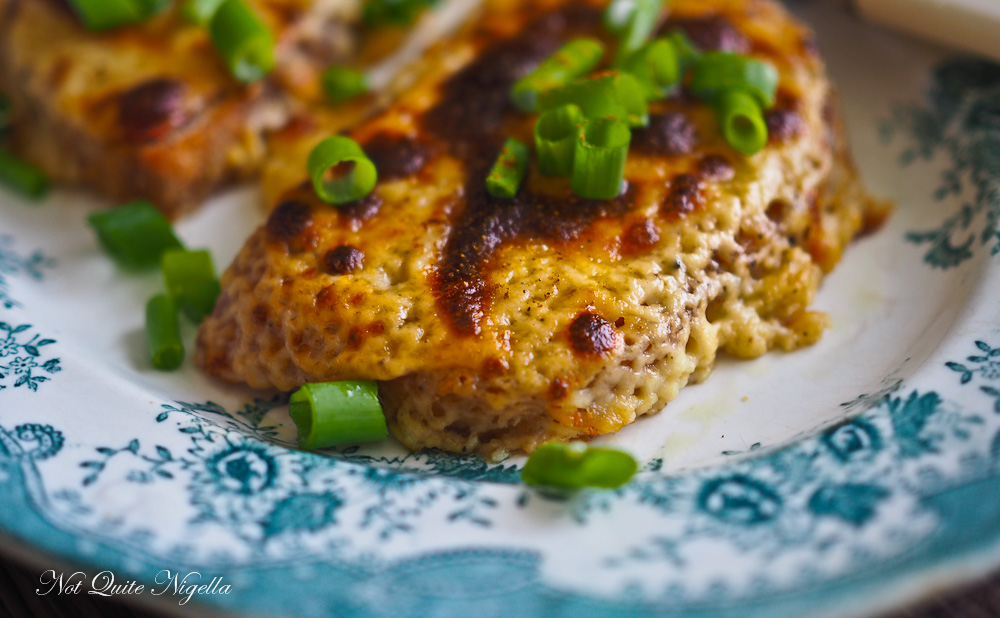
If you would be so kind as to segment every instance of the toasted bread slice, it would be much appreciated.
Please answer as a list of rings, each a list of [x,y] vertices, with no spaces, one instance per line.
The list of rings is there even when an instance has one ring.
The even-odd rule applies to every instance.
[[[753,358],[773,349],[792,350],[819,340],[828,318],[808,308],[822,279],[855,235],[878,226],[888,211],[863,193],[848,155],[835,96],[810,32],[771,0],[674,0],[665,28],[682,27],[699,47],[748,53],[771,61],[781,72],[778,103],[767,115],[771,141],[762,152],[749,157],[738,154],[721,138],[712,110],[682,91],[653,107],[650,127],[635,131],[626,170],[627,190],[617,200],[597,201],[574,198],[565,180],[544,178],[533,167],[516,198],[496,200],[485,191],[484,178],[507,136],[531,143],[533,117],[516,112],[507,99],[510,85],[568,39],[583,35],[607,38],[601,26],[602,2],[555,0],[489,0],[485,15],[426,57],[415,84],[385,111],[350,132],[379,167],[380,182],[369,197],[338,209],[317,200],[304,174],[287,186],[266,224],[254,233],[223,277],[221,300],[199,331],[197,361],[212,375],[253,386],[291,390],[307,382],[353,379],[377,379],[392,433],[409,448],[433,447],[499,459],[514,451],[530,451],[546,441],[585,438],[616,431],[642,415],[660,411],[684,385],[707,377],[720,350],[741,358]]]

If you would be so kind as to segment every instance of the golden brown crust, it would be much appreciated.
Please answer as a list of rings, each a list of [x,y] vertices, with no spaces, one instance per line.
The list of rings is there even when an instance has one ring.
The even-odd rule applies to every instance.
[[[266,82],[245,86],[234,81],[216,54],[204,29],[185,23],[174,8],[140,25],[103,33],[86,32],[59,3],[40,0],[0,0],[0,87],[13,102],[13,148],[61,182],[90,186],[114,199],[148,198],[172,217],[196,207],[220,184],[254,173],[263,159],[265,133],[286,124],[297,99],[311,100],[317,96],[317,73],[321,67],[350,50],[353,38],[348,26],[358,13],[355,0],[272,0],[252,2],[277,35],[278,69]],[[311,47],[311,57],[301,52],[311,37],[334,43]]]
[[[687,383],[706,378],[720,349],[745,359],[816,342],[827,317],[807,309],[824,274],[864,224],[884,216],[884,209],[864,196],[850,164],[832,90],[810,43],[812,35],[770,0],[674,0],[670,27],[683,27],[706,45],[748,50],[775,63],[781,74],[779,104],[769,116],[773,140],[760,154],[744,158],[724,144],[710,109],[682,94],[654,107],[651,128],[636,132],[626,172],[629,189],[620,199],[599,203],[573,198],[564,183],[531,172],[518,198],[503,203],[483,195],[484,168],[508,135],[530,142],[531,118],[515,113],[506,102],[507,87],[532,61],[578,33],[600,35],[598,4],[544,0],[490,0],[485,16],[426,58],[417,83],[385,112],[361,125],[351,134],[366,147],[394,139],[401,153],[422,147],[421,163],[383,180],[365,202],[338,209],[319,203],[301,177],[282,196],[268,223],[253,235],[224,277],[221,301],[199,332],[197,360],[207,371],[224,379],[288,391],[307,381],[379,379],[391,430],[404,444],[500,457],[515,450],[530,451],[543,442],[615,432],[641,415],[658,411]],[[323,266],[326,253],[347,244],[363,254],[362,267],[336,275]]]

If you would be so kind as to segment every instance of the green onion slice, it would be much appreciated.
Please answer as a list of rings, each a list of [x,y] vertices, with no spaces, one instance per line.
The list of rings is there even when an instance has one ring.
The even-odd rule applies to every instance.
[[[527,145],[513,138],[508,138],[505,143],[486,180],[487,191],[494,197],[509,199],[516,195],[525,176],[529,162],[530,152]]]
[[[745,91],[755,97],[763,109],[770,108],[774,103],[779,77],[777,69],[769,63],[729,52],[710,52],[703,55],[695,65],[690,86],[692,92],[702,100],[712,101],[724,92],[736,89]]]
[[[69,0],[69,4],[85,27],[90,30],[99,31],[139,22],[144,18],[143,7],[135,0]]]
[[[307,166],[316,195],[325,202],[337,205],[353,202],[366,196],[373,190],[377,182],[377,171],[374,164],[354,140],[341,136],[335,136],[322,141],[313,149],[308,158]],[[340,164],[353,164],[353,169],[339,178],[332,180],[327,180],[327,174]]]
[[[655,29],[660,19],[664,0],[634,0],[633,4],[634,8],[624,26],[618,34],[619,38],[619,46],[618,53],[619,57],[626,57],[640,48],[647,42]]]
[[[680,66],[681,73],[684,74],[699,60],[702,54],[694,45],[683,31],[679,30],[672,30],[664,38],[672,44]]]
[[[175,235],[171,225],[164,215],[147,201],[135,201],[116,208],[94,212],[88,216],[88,223],[94,230],[101,245],[110,256],[121,266],[128,269],[140,269],[159,265],[162,255],[168,250],[182,248],[182,244]]]
[[[342,381],[336,382],[306,384],[290,396],[289,413],[297,427],[299,448],[310,450],[337,445],[379,441],[386,439],[388,435],[385,418],[378,397],[377,383],[372,381]]]
[[[179,330],[178,310],[176,304],[172,298],[164,293],[150,298],[146,305],[145,318],[145,325],[146,337],[152,365],[158,370],[169,371],[176,369],[181,365],[185,353]]]
[[[172,0],[134,0],[138,7],[143,18],[149,18],[166,10],[171,4]]]
[[[187,0],[181,6],[181,13],[184,18],[196,24],[203,26],[207,26],[224,0]]]
[[[591,38],[581,38],[568,42],[553,55],[544,61],[531,73],[514,84],[510,95],[515,107],[524,112],[536,112],[539,97],[542,93],[565,84],[588,73],[598,65],[604,53],[603,46],[598,40]]]
[[[0,150],[0,183],[18,193],[28,198],[38,200],[45,196],[50,186],[49,180],[45,173],[38,168],[3,150]]]
[[[624,121],[609,118],[591,120],[580,132],[576,144],[572,173],[570,180],[573,191],[579,196],[590,199],[611,199],[617,197],[623,189],[625,165],[632,132]]]
[[[323,90],[332,101],[337,103],[349,100],[369,91],[369,83],[367,74],[358,70],[345,67],[334,66],[329,68],[323,73],[322,80]]]
[[[401,26],[410,25],[424,9],[435,6],[439,0],[367,0],[362,6],[362,22],[369,27],[376,27],[390,25]]]
[[[681,64],[674,46],[671,42],[665,39],[659,39],[647,44],[623,60],[620,65],[621,70],[634,76],[642,87],[646,96],[649,101],[660,99],[666,95],[668,90],[680,82],[681,76]]]
[[[586,120],[580,108],[575,105],[566,105],[549,110],[541,115],[535,125],[534,138],[539,170],[543,175],[551,177],[569,177],[572,171],[576,144],[580,131]]]
[[[643,126],[648,124],[648,105],[644,91],[638,80],[632,75],[615,71],[607,71],[600,74],[573,82],[564,86],[550,90],[542,95],[538,109],[543,112],[569,104],[578,106],[588,119],[610,117],[626,120],[630,126]]]
[[[251,7],[242,0],[225,0],[217,9],[211,19],[209,30],[214,44],[235,78],[239,81],[248,83],[263,79],[274,67],[274,37],[269,29]]]
[[[719,96],[715,105],[717,117],[723,135],[728,143],[737,151],[746,155],[752,155],[762,150],[767,143],[768,137],[767,126],[757,99],[752,94],[739,90],[728,90]]]
[[[213,263],[210,253],[204,250],[191,251],[182,249],[173,249],[165,252],[162,257],[161,266],[167,290],[185,314],[192,322],[199,323],[212,312],[220,291],[220,284],[216,277]]]
[[[629,481],[638,469],[638,464],[632,455],[620,450],[608,448],[590,447],[580,441],[568,444],[552,443],[544,444],[530,455],[521,473],[521,478],[526,484],[573,489],[589,487],[606,488],[617,488]]]

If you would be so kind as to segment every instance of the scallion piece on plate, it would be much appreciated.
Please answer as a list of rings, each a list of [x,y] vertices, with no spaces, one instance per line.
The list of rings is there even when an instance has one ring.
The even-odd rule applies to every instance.
[[[674,45],[666,39],[658,39],[647,44],[623,60],[620,65],[621,70],[634,76],[643,88],[649,101],[663,98],[669,89],[679,83],[681,78],[681,66]]]
[[[734,89],[722,93],[717,99],[715,104],[718,121],[723,135],[728,143],[737,151],[746,155],[752,155],[763,149],[768,139],[767,125],[757,99],[753,96],[741,90]]]
[[[656,27],[660,19],[664,0],[633,0],[633,8],[623,26],[618,33],[619,41],[618,57],[626,57],[641,48],[649,39]],[[606,22],[611,20],[607,17]]]
[[[511,90],[511,100],[518,109],[525,112],[532,112],[536,111],[540,94],[553,88],[564,85],[573,80],[586,74],[596,67],[603,55],[603,46],[598,40],[590,38],[580,38],[568,42],[555,53],[544,61],[532,72],[515,83]]]
[[[69,0],[69,4],[85,27],[90,30],[99,31],[139,22],[144,18],[143,6],[136,0]]]
[[[609,118],[601,118],[590,121],[580,132],[576,144],[572,173],[570,180],[573,191],[579,196],[590,199],[611,199],[616,197],[622,192],[626,159],[631,138],[631,131],[625,122]]]
[[[679,61],[682,74],[684,73],[696,63],[702,54],[695,46],[683,31],[675,29],[669,32],[664,38],[673,44],[676,53]]]
[[[388,435],[385,418],[378,397],[377,383],[372,381],[342,381],[336,382],[306,384],[290,396],[289,413],[297,427],[299,448],[310,450],[338,445],[380,441],[386,439]]]
[[[507,199],[512,198],[516,195],[525,176],[529,162],[530,152],[527,145],[513,138],[507,138],[486,180],[487,191],[494,197]]]
[[[161,267],[167,290],[187,317],[194,323],[199,323],[213,310],[220,291],[220,285],[215,273],[213,262],[210,253],[204,250],[191,251],[182,249],[175,249],[164,252],[161,261]]]
[[[272,33],[261,19],[244,0],[225,0],[217,9],[211,19],[209,29],[213,43],[237,80],[248,83],[260,80],[270,72],[274,65],[274,49],[275,41]]]
[[[586,120],[580,108],[575,105],[565,105],[550,110],[542,114],[537,121],[534,130],[534,140],[539,170],[543,175],[551,177],[569,177],[572,171],[576,144],[579,134]]]
[[[411,24],[422,10],[437,4],[438,0],[367,0],[362,6],[362,22],[369,27],[392,26],[403,26]]]
[[[138,5],[141,16],[145,19],[151,17],[164,11],[171,5],[172,0],[134,0],[137,5]]]
[[[320,142],[311,152],[308,158],[307,167],[316,195],[325,202],[337,205],[352,202],[367,196],[374,188],[377,182],[377,171],[375,165],[367,156],[357,142],[344,136],[335,136]],[[328,178],[332,174],[338,174],[335,178]]]
[[[638,469],[638,465],[633,456],[623,451],[609,448],[589,447],[584,442],[573,442],[568,444],[554,443],[544,444],[530,455],[521,473],[521,478],[526,484],[571,489],[590,487],[603,488],[617,488],[629,481]]]
[[[564,86],[547,91],[540,98],[539,109],[543,112],[569,104],[578,106],[586,117],[591,119],[596,118],[611,117],[627,121],[630,126],[643,126],[648,124],[648,103],[642,87],[634,76],[617,71],[607,71],[587,78],[578,80]]]
[[[148,347],[152,364],[157,370],[170,371],[178,368],[183,361],[185,352],[180,335],[177,305],[169,295],[160,294],[150,298],[146,305],[145,318],[145,328]]]
[[[0,184],[7,187],[20,194],[32,199],[38,200],[45,196],[50,186],[49,179],[40,169],[5,151],[0,149]]]
[[[337,103],[349,100],[369,91],[369,83],[367,74],[359,70],[346,67],[332,66],[325,71],[322,76],[322,83],[324,91],[330,100]]]
[[[101,245],[117,264],[128,269],[140,269],[159,265],[162,255],[168,250],[182,248],[182,244],[175,235],[171,225],[164,215],[147,201],[136,201],[115,208],[91,213],[88,217],[88,224],[93,228]]]
[[[694,67],[690,88],[695,95],[706,101],[713,101],[722,93],[736,89],[747,92],[756,98],[762,109],[769,109],[774,103],[779,77],[777,69],[770,63],[728,52],[710,52],[701,56]]]
[[[212,18],[219,7],[224,0],[186,0],[181,6],[181,14],[188,20],[194,23],[202,26],[206,26],[211,22]]]

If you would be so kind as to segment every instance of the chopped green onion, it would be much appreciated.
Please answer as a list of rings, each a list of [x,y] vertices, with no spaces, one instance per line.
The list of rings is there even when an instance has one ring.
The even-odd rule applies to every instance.
[[[185,352],[180,336],[177,306],[173,299],[165,293],[151,297],[146,305],[145,318],[145,325],[146,337],[152,365],[158,370],[167,371],[177,369],[183,361]]]
[[[31,199],[42,199],[49,189],[49,179],[40,169],[3,150],[0,150],[0,184],[5,186]]]
[[[590,38],[580,38],[566,43],[553,55],[544,61],[532,72],[514,84],[511,91],[511,100],[518,109],[525,112],[534,112],[537,108],[539,96],[546,91],[566,84],[572,80],[584,75],[596,67],[603,55],[603,46],[598,40]]]
[[[159,265],[162,255],[168,250],[182,248],[182,245],[174,233],[171,225],[164,215],[147,201],[136,201],[111,209],[91,213],[88,217],[88,224],[93,228],[102,247],[120,266],[130,269],[140,269]]]
[[[603,14],[603,24],[608,31],[617,36],[623,34],[631,22],[637,8],[637,0],[613,0]]]
[[[664,38],[672,44],[679,63],[682,74],[686,73],[699,59],[702,54],[694,45],[683,31],[679,30],[672,30]]]
[[[664,0],[634,0],[633,4],[634,8],[624,26],[618,34],[619,39],[618,57],[626,57],[641,48],[649,39],[656,27],[661,15]]]
[[[362,20],[367,27],[376,27],[388,25],[404,26],[412,23],[420,12],[429,7],[435,6],[439,0],[368,0],[363,4],[362,13]]]
[[[487,191],[494,197],[503,198],[511,198],[516,195],[526,173],[528,165],[530,153],[528,146],[516,139],[508,138],[505,143],[486,180]]]
[[[243,82],[252,82],[262,79],[271,71],[274,65],[274,38],[272,33],[250,6],[243,0],[225,0],[218,8],[212,16],[209,29],[213,43],[237,80]]]
[[[224,0],[187,0],[181,7],[181,13],[183,17],[192,22],[202,26],[206,26],[210,23],[212,18],[219,7]]]
[[[220,287],[210,253],[204,250],[192,251],[181,249],[174,249],[163,253],[161,266],[167,290],[176,301],[184,313],[192,322],[199,323],[213,311],[220,291]]]
[[[625,166],[631,135],[628,125],[622,121],[610,118],[601,118],[590,121],[580,132],[576,144],[571,181],[571,187],[577,195],[590,199],[611,199],[616,197],[622,192]]]
[[[367,196],[377,184],[377,171],[374,164],[354,140],[341,136],[335,136],[322,141],[313,149],[308,158],[307,166],[316,195],[325,202],[337,205],[352,202]],[[327,180],[326,176],[330,170],[341,164],[353,164],[353,169],[341,177],[334,180]]]
[[[69,0],[69,3],[80,20],[87,29],[97,31],[104,30],[138,22],[143,19],[143,7],[135,0]]]
[[[343,102],[365,93],[369,91],[369,83],[367,74],[361,71],[345,67],[334,66],[327,69],[322,76],[322,83],[324,91],[333,102]]]
[[[721,93],[715,105],[717,116],[723,135],[728,143],[737,151],[746,155],[752,155],[763,149],[768,139],[768,132],[766,123],[759,105],[757,99],[752,95],[740,90],[732,90]]]
[[[172,0],[134,0],[138,7],[143,18],[151,17],[164,11],[170,6]]]
[[[580,130],[586,120],[580,108],[575,105],[566,105],[549,110],[542,114],[536,123],[534,131],[534,139],[538,162],[539,170],[543,175],[551,177],[569,177],[572,171],[575,149]]]
[[[626,120],[630,126],[643,126],[648,124],[648,104],[642,87],[634,76],[616,71],[609,71],[544,92],[540,100],[539,109],[543,112],[569,104],[577,105],[588,119],[610,117]]]
[[[335,382],[306,384],[290,396],[289,413],[297,427],[299,448],[310,450],[338,445],[378,441],[386,439],[388,435],[385,418],[379,401],[377,383],[372,381],[343,381]]]
[[[778,70],[769,63],[729,52],[710,52],[703,55],[695,65],[690,87],[692,92],[702,100],[712,101],[724,92],[736,89],[743,90],[754,96],[763,109],[770,108],[774,103],[779,77]]]
[[[625,72],[634,76],[643,88],[648,100],[654,100],[663,98],[668,89],[679,83],[682,74],[679,60],[673,44],[665,39],[659,39],[647,44],[623,60],[619,67]]]
[[[521,473],[521,478],[526,484],[573,489],[588,487],[609,488],[617,488],[629,481],[638,469],[638,465],[634,457],[623,451],[609,448],[589,447],[584,442],[573,442],[569,444],[551,443],[542,445],[530,455]]]

